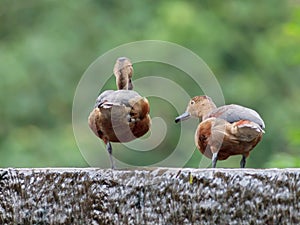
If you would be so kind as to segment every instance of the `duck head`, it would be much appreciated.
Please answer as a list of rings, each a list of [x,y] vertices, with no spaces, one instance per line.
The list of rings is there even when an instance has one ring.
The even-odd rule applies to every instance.
[[[193,117],[199,118],[201,119],[207,115],[213,110],[216,109],[216,106],[210,97],[203,95],[205,96],[196,96],[191,99],[188,104],[186,111],[181,115],[176,118],[175,121],[177,123],[190,118]]]
[[[116,62],[113,71],[116,77],[116,83],[119,91],[120,90],[131,90],[133,89],[132,80],[133,69],[131,61],[127,58],[125,57],[121,57],[116,60]]]

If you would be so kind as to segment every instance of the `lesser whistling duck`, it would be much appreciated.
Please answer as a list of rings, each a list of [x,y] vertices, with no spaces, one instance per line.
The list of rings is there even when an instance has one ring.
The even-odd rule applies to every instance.
[[[256,111],[242,106],[233,104],[229,105],[225,105],[218,108],[216,106],[210,97],[206,96],[196,96],[190,100],[185,113],[179,116],[175,120],[176,123],[191,117],[196,117],[203,121],[198,126],[195,135],[195,143],[197,147],[204,155],[212,160],[212,168],[216,167],[217,160],[224,160],[233,155],[242,155],[242,159],[240,163],[241,168],[244,168],[246,163],[246,159],[249,155],[249,153],[258,143],[262,139],[262,135],[265,127],[264,122]]]
[[[149,115],[150,107],[148,100],[132,90],[133,87],[131,79],[133,71],[132,64],[129,59],[125,57],[117,58],[117,60],[113,71],[116,77],[116,82],[118,89],[117,91],[109,90],[105,91],[98,96],[93,110],[90,114],[88,120],[89,125],[92,131],[106,144],[106,148],[109,154],[112,168],[114,168],[114,162],[112,156],[112,147],[110,142],[127,142],[144,135],[150,129],[151,120]]]

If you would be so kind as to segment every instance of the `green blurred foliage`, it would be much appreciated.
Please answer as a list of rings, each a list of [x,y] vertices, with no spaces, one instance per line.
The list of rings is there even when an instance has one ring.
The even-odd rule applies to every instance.
[[[103,1],[89,0],[81,1],[29,0],[25,1],[3,0],[0,3],[0,70],[1,74],[0,89],[1,118],[0,135],[0,167],[7,167],[88,166],[77,148],[72,129],[72,100],[78,82],[86,69],[98,56],[123,43],[147,39],[156,39],[174,42],[190,49],[203,58],[213,71],[220,83],[227,103],[236,103],[256,109],[262,116],[266,124],[266,133],[262,141],[249,158],[248,167],[300,167],[300,106],[299,102],[300,90],[300,5],[298,1],[271,0],[259,1],[247,1],[233,0],[227,1],[209,0],[195,1],[141,1],[137,0],[123,1]],[[220,162],[219,166],[237,167],[239,159],[234,157],[226,162]],[[197,166],[202,155],[196,151],[187,166]],[[190,88],[192,95],[201,94],[201,90]],[[173,142],[166,146],[172,148]]]

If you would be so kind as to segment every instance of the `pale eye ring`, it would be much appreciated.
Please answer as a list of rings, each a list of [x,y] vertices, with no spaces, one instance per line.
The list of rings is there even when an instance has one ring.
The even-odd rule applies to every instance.
[[[192,101],[189,103],[193,105],[195,102],[194,100],[190,100]]]

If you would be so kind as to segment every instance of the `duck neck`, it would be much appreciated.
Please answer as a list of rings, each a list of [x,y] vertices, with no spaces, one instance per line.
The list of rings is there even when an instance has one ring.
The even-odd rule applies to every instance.
[[[121,75],[123,74],[121,72],[119,76],[117,76],[116,81],[116,83],[118,90],[132,90],[133,88],[132,83],[130,78],[128,78],[128,76]]]
[[[200,118],[202,121],[208,118],[210,114],[213,110],[217,108],[215,104],[213,103],[215,102],[209,101],[210,102],[206,104],[205,107],[203,107],[201,111],[202,111],[202,116],[201,114]]]
[[[114,72],[116,79],[116,83],[118,90],[132,90],[133,88],[132,82],[131,80],[133,72],[133,69],[131,63],[128,59],[122,58],[120,59],[118,59],[116,63],[114,68]]]

